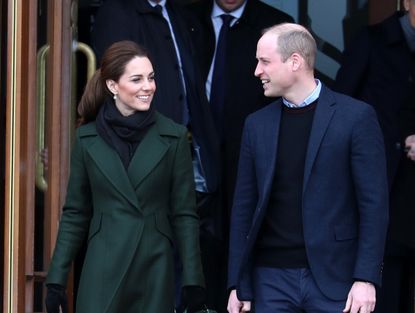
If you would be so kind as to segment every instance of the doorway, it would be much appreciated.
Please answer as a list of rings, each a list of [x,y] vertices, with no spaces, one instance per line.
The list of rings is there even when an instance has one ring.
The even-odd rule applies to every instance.
[[[60,211],[65,197],[71,142],[71,136],[75,122],[75,105],[86,81],[90,60],[81,56],[76,50],[88,49],[84,45],[80,45],[78,40],[88,44],[90,40],[89,33],[96,11],[104,0],[2,0],[0,7],[0,94],[0,204],[4,209],[0,217],[0,239],[3,256],[0,260],[0,272],[2,283],[0,287],[0,299],[3,306],[3,312],[45,312],[43,301],[45,294],[44,280],[57,233]],[[74,294],[73,278],[68,287],[70,312],[73,312],[72,299]],[[384,0],[392,4],[394,0]],[[193,0],[181,0],[187,2]],[[309,3],[301,1],[297,3]]]

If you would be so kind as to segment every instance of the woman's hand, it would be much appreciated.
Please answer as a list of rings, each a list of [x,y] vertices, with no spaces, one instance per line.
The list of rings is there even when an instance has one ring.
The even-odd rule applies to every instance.
[[[47,312],[50,313],[67,313],[67,299],[65,289],[64,287],[58,284],[47,284],[47,293],[45,301],[46,307]],[[59,310],[60,307],[62,311]]]

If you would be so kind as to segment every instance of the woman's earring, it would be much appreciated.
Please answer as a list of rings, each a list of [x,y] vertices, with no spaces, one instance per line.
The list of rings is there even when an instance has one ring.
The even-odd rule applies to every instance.
[[[113,97],[114,100],[118,99],[117,98],[117,94],[114,94]]]

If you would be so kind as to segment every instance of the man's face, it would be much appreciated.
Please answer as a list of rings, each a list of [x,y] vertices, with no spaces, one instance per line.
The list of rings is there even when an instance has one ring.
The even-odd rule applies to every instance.
[[[266,34],[258,41],[256,57],[258,61],[255,71],[255,76],[259,78],[262,82],[264,90],[264,95],[268,97],[273,97],[284,96],[291,86],[292,86],[294,77],[291,68],[291,60],[290,58],[283,62],[281,56],[277,51],[277,36],[272,34]]]
[[[408,12],[409,17],[411,22],[412,27],[414,27],[415,29],[415,0],[405,0],[404,3],[405,10],[409,11]]]
[[[243,3],[247,0],[215,0],[217,4],[220,8],[226,12],[230,12],[234,11],[243,5]]]

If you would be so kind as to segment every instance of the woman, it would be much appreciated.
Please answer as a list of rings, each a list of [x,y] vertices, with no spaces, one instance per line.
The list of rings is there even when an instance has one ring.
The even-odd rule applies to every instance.
[[[87,249],[79,285],[76,308],[77,313],[174,312],[174,267],[173,244],[178,249],[183,266],[182,285],[186,287],[187,301],[194,301],[195,290],[200,291],[203,285],[203,278],[198,240],[198,217],[195,211],[194,186],[190,152],[186,129],[156,112],[151,104],[156,88],[153,68],[147,53],[134,42],[120,41],[108,48],[103,57],[101,67],[87,85],[78,109],[81,119],[81,126],[77,129],[75,143],[72,151],[70,176],[56,246],[47,277],[48,292],[46,302],[48,312],[58,312],[60,306],[64,309],[66,300],[64,288],[71,265],[85,238],[87,241]]]

